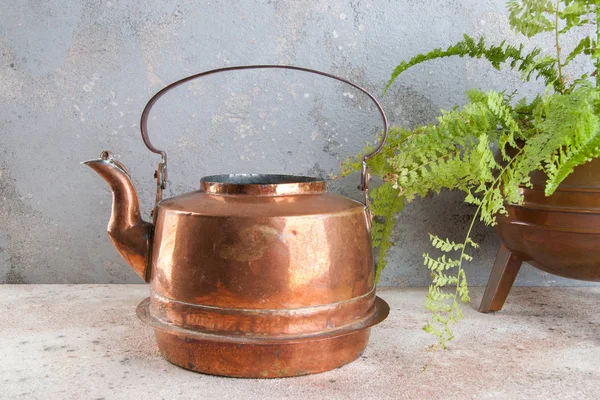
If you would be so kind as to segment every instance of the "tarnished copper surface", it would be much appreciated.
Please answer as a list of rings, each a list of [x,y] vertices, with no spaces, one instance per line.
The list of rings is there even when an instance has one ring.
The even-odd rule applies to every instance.
[[[513,253],[503,244],[501,244],[496,256],[490,277],[479,307],[478,311],[484,313],[492,312],[501,310],[505,302],[509,292],[521,267],[523,260]]]
[[[119,253],[132,268],[142,279],[146,280],[146,267],[149,254],[149,243],[151,239],[152,224],[143,221],[140,215],[139,202],[128,171],[121,163],[113,159],[110,152],[104,151],[99,159],[91,160],[84,162],[101,176],[111,186],[113,197],[112,210],[107,229],[109,237]]]
[[[321,372],[342,366],[356,359],[367,345],[370,327],[384,320],[388,315],[389,307],[382,299],[376,298],[372,306],[363,317],[348,324],[324,331],[299,334],[263,335],[243,333],[223,335],[184,329],[159,319],[150,311],[151,305],[150,299],[146,299],[138,306],[137,313],[141,320],[154,328],[160,353],[169,361],[184,368],[204,373],[249,378],[275,378],[297,376]]]
[[[555,275],[579,280],[600,281],[600,158],[579,166],[562,182],[552,196],[546,197],[543,191],[547,177],[539,171],[531,175],[532,188],[523,187],[524,204],[520,206],[507,206],[508,215],[499,216],[496,229],[502,240],[479,310],[483,312],[497,311],[502,308],[523,261],[527,262],[537,268]]]
[[[200,182],[200,191],[211,194],[242,194],[266,196],[284,196],[324,192],[326,189],[326,181],[316,178],[300,176],[280,175],[236,174],[230,175],[222,175],[210,176],[202,178]],[[272,177],[273,181],[265,180],[265,177]]]
[[[151,297],[137,308],[141,319],[154,328],[161,353],[171,362],[196,371],[242,377],[269,377],[292,376],[322,371],[341,366],[355,359],[366,346],[369,328],[387,317],[388,308],[384,301],[375,296],[373,258],[370,233],[363,204],[325,191],[325,182],[314,178],[281,176],[259,175],[227,175],[202,178],[201,190],[161,201],[155,217],[156,226],[151,249],[151,267],[147,276],[151,283]],[[100,172],[119,179],[110,182],[118,202],[123,200],[119,193],[126,193],[131,181],[122,169],[105,161],[90,162]],[[112,218],[120,222],[122,213],[116,212]]]
[[[544,175],[538,172],[532,176],[533,188],[522,188],[525,200],[523,206],[508,206],[508,216],[501,216],[498,220],[497,230],[507,248],[521,259],[542,270],[560,276],[581,280],[600,281],[600,160],[596,159],[588,163],[580,166],[560,185],[552,196],[547,197],[543,195]]]
[[[216,342],[175,335],[159,330],[155,331],[158,348],[163,356],[174,364],[187,369],[208,374],[245,378],[278,378],[299,376],[327,371],[348,364],[360,356],[368,342],[370,330],[369,328],[346,335],[328,338],[322,340],[277,344],[239,344],[232,342]]]
[[[273,309],[255,308],[227,308],[188,303],[165,298],[151,291],[150,304],[151,313],[157,318],[168,323],[187,329],[223,334],[244,334],[251,333],[257,335],[291,335],[323,332],[341,327],[362,318],[368,314],[374,303],[375,297],[375,289],[366,294],[352,299],[329,304],[295,308],[277,308]]]
[[[145,299],[137,306],[137,315],[141,320],[153,328],[173,334],[201,340],[242,344],[272,344],[297,343],[307,341],[315,341],[349,334],[369,328],[383,321],[389,315],[389,307],[383,299],[375,297],[366,313],[353,321],[343,325],[318,332],[300,332],[293,334],[257,334],[250,332],[231,332],[225,333],[184,328],[156,317],[151,310],[152,304],[150,297]]]
[[[323,371],[343,365],[355,359],[366,346],[370,327],[384,320],[389,310],[386,303],[375,296],[373,257],[371,243],[371,213],[368,206],[369,174],[365,162],[380,151],[387,134],[387,119],[378,101],[362,88],[341,78],[305,68],[282,66],[226,67],[195,75],[171,84],[151,98],[142,114],[141,127],[142,137],[147,148],[163,157],[155,173],[157,188],[152,224],[141,221],[137,196],[126,168],[105,152],[101,159],[85,162],[108,182],[113,192],[113,210],[108,232],[116,248],[140,276],[151,283],[151,297],[140,304],[137,311],[140,318],[155,329],[159,349],[166,359],[185,368],[206,373],[242,377],[276,377],[301,375]],[[147,119],[153,104],[169,90],[192,79],[214,73],[249,68],[283,68],[315,73],[347,83],[368,95],[378,108],[385,125],[380,144],[370,153],[364,156],[360,187],[365,193],[365,204],[327,192],[325,181],[316,178],[281,175],[221,175],[202,178],[200,190],[163,200],[162,195],[167,183],[167,153],[152,146],[147,135]]]
[[[166,200],[160,204],[156,225],[151,286],[155,292],[165,297],[185,302],[224,307],[255,308],[287,308],[311,306],[346,300],[366,294],[373,288],[373,259],[370,236],[364,216],[365,209],[363,204],[331,193],[305,194],[290,196],[214,195],[198,191]]]

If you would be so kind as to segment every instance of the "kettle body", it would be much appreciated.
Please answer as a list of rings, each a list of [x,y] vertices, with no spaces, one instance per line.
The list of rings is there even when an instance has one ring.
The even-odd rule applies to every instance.
[[[113,211],[108,231],[113,242],[121,254],[143,279],[150,283],[150,296],[138,306],[137,315],[154,329],[159,350],[166,359],[184,368],[210,374],[239,377],[264,378],[304,375],[336,368],[357,358],[367,346],[370,327],[384,320],[390,309],[375,293],[373,256],[371,238],[371,214],[368,205],[327,191],[325,181],[317,178],[285,175],[218,175],[201,178],[199,190],[163,200],[162,191],[166,183],[166,154],[150,145],[142,122],[142,135],[148,147],[163,156],[155,175],[157,182],[157,203],[153,211],[153,223],[140,219],[139,205],[128,171],[106,151],[99,159],[86,162],[110,184],[113,190]],[[142,116],[143,123],[156,99],[165,92],[159,92],[149,103]],[[366,192],[368,181],[365,158],[361,186]],[[281,68],[285,66],[251,66],[250,68]],[[186,78],[166,88],[170,88],[190,79]],[[243,68],[232,67],[211,72]],[[313,72],[300,67],[285,67]]]

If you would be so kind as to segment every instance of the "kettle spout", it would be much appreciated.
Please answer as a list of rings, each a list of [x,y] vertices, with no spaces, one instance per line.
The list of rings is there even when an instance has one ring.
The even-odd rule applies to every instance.
[[[149,281],[149,255],[153,225],[142,220],[140,213],[138,196],[131,180],[129,172],[120,162],[113,159],[111,152],[105,151],[101,153],[101,158],[82,162],[95,171],[110,185],[113,195],[112,211],[110,220],[108,224],[108,234],[113,244],[120,254],[136,273],[145,281]]]

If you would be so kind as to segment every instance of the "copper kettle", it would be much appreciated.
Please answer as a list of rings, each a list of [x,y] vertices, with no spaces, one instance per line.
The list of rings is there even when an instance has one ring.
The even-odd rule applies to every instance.
[[[257,65],[220,68],[184,78],[164,88],[152,97],[143,111],[140,124],[143,141],[150,151],[162,155],[155,174],[157,191],[152,223],[141,220],[137,195],[128,170],[106,150],[99,159],[84,162],[109,182],[113,195],[112,213],[108,227],[109,237],[121,255],[139,276],[150,284],[150,296],[138,306],[137,315],[147,324],[154,328],[159,350],[168,361],[187,369],[215,375],[262,378],[293,376],[315,373],[339,367],[356,359],[366,347],[371,326],[385,319],[389,311],[388,305],[375,294],[373,256],[371,244],[371,214],[368,203],[368,181],[367,160],[381,150],[387,135],[387,119],[379,102],[364,89],[344,79],[306,68],[275,65]],[[218,175],[201,178],[199,190],[163,200],[162,193],[167,183],[167,154],[151,145],[147,131],[147,122],[152,105],[169,90],[193,79],[219,72],[254,68],[293,69],[329,77],[350,85],[366,94],[376,105],[383,119],[384,130],[381,142],[373,152],[364,156],[360,188],[365,192],[365,204],[326,191],[326,181],[314,177],[279,175]]]

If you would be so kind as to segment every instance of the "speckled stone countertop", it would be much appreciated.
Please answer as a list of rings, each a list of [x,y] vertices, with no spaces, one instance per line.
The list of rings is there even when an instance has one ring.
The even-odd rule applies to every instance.
[[[424,349],[433,340],[420,329],[428,317],[423,308],[425,289],[380,289],[379,294],[392,306],[389,319],[373,329],[369,346],[361,358],[343,368],[320,374],[295,378],[268,380],[231,379],[198,374],[177,367],[162,359],[155,346],[152,331],[135,317],[135,307],[148,294],[146,285],[2,285],[0,291],[0,398],[47,399],[308,399],[534,399],[596,399],[600,398],[600,288],[513,288],[504,310],[495,314],[479,314],[474,310],[483,290],[473,289],[473,304],[464,306],[465,318],[455,329],[456,337],[449,350],[433,354]]]

